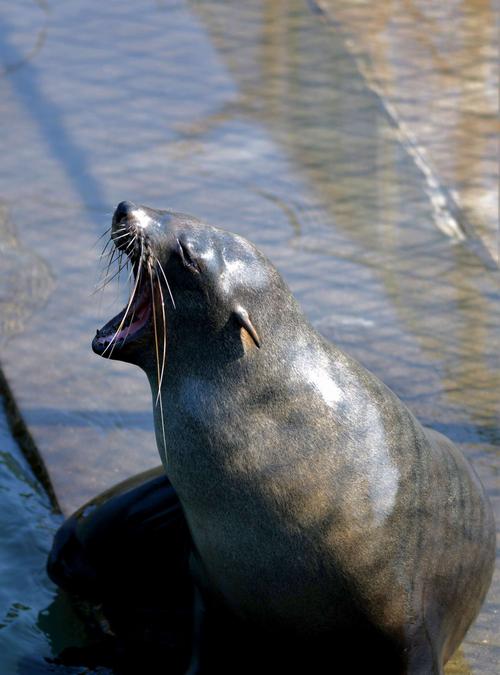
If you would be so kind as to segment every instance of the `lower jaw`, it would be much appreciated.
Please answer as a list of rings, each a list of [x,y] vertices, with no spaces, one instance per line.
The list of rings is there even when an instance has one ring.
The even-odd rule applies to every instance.
[[[114,326],[112,330],[105,335],[101,334],[106,327],[97,333],[92,342],[92,348],[95,353],[106,358],[114,358],[121,359],[122,355],[133,350],[135,346],[142,343],[144,339],[151,329],[151,318],[149,311],[147,315],[133,332],[129,332],[126,326],[118,332],[119,322]]]
[[[148,323],[146,327],[131,338],[113,344],[108,348],[99,343],[95,337],[92,343],[92,349],[94,353],[106,359],[121,361],[142,367],[147,360],[148,346],[152,339],[152,330]]]

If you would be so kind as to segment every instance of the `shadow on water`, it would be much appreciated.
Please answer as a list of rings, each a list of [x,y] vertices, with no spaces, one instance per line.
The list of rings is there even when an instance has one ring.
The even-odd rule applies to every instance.
[[[36,60],[32,57],[27,61],[10,41],[11,33],[8,22],[3,19],[0,23],[0,37],[1,53],[4,61],[11,64],[24,64],[17,68],[16,77],[9,80],[25,112],[30,115],[45,143],[48,150],[61,165],[72,183],[83,204],[105,208],[107,201],[101,185],[93,176],[93,161],[84,147],[80,146],[68,127],[63,113],[41,86]]]
[[[30,417],[35,424],[42,424],[48,426],[56,426],[65,425],[71,427],[92,427],[97,424],[99,428],[106,429],[120,428],[129,429],[136,429],[150,431],[153,423],[152,412],[133,412],[119,409],[119,408],[95,411],[90,412],[85,409],[73,409],[67,408],[64,412],[64,417],[61,417],[61,413],[59,409],[53,409],[41,407],[29,410]]]
[[[65,409],[66,423],[61,417],[59,410],[47,408],[29,409],[30,417],[34,422],[48,426],[58,426],[65,424],[70,427],[87,427],[97,425],[102,429],[113,429],[118,428],[129,429],[150,430],[152,425],[152,415],[148,412],[131,412],[126,410],[114,409],[94,411],[89,415],[89,411],[84,409]],[[426,420],[421,416],[422,423],[433,428],[447,436],[456,443],[466,443],[483,442],[493,445],[500,445],[500,429],[493,425],[466,423],[454,423],[440,422],[433,419]],[[430,396],[426,392],[425,397]]]

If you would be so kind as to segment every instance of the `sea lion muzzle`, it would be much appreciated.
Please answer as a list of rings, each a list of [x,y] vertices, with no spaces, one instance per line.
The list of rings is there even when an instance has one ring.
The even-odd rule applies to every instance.
[[[150,232],[159,223],[147,213],[151,210],[146,207],[139,207],[131,202],[123,201],[117,207],[113,216],[111,230],[111,240],[115,247],[111,252],[112,256],[119,250],[117,257],[119,270],[131,266],[129,277],[134,279],[130,298],[126,307],[102,328],[97,330],[92,346],[95,353],[108,358],[123,358],[123,354],[137,340],[144,337],[151,329],[156,320],[157,305],[163,307],[163,299],[159,274],[165,275],[160,263],[153,251],[153,238]],[[162,329],[166,332],[166,324],[164,320]]]

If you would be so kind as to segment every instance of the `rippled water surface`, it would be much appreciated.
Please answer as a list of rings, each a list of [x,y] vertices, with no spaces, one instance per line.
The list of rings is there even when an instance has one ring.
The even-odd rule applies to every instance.
[[[101,315],[92,292],[99,260],[94,242],[108,224],[113,207],[122,199],[184,211],[251,238],[278,266],[315,326],[359,359],[397,392],[424,423],[446,433],[472,461],[491,497],[499,521],[499,279],[491,224],[498,179],[491,158],[494,147],[490,90],[497,84],[490,64],[496,47],[483,14],[498,16],[496,2],[451,2],[446,12],[434,12],[426,1],[366,3],[281,1],[218,2],[201,0],[21,2],[3,3],[0,39],[0,150],[0,312],[1,363],[29,429],[44,458],[62,508],[67,512],[118,480],[158,463],[151,427],[151,402],[142,375],[121,364],[105,363],[92,356],[88,345],[97,325],[117,310],[113,292],[103,300]],[[12,672],[26,658],[46,656],[65,640],[63,613],[43,572],[44,559],[55,524],[44,499],[6,437],[1,471],[2,505],[0,567],[7,575],[1,589],[0,639],[7,637],[7,649],[0,649],[0,672]],[[497,575],[483,609],[447,673],[494,675],[500,655],[499,581]],[[410,86],[405,75],[416,58],[421,65]],[[447,21],[457,29],[442,39]]]

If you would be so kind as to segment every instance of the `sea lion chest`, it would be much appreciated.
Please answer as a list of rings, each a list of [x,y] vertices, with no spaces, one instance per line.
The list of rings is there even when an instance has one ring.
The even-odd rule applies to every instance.
[[[311,631],[355,621],[357,612],[346,578],[347,552],[362,541],[366,551],[385,547],[383,524],[395,507],[400,475],[384,441],[384,425],[372,402],[366,401],[363,418],[357,421],[356,437],[349,432],[352,400],[344,405],[341,397],[342,378],[328,386],[329,372],[288,373],[286,378],[273,378],[272,368],[262,387],[232,386],[231,380],[188,375],[165,387],[164,408],[168,413],[164,461],[167,472],[180,497],[208,582],[238,614],[255,618],[265,616],[267,622],[293,624],[304,628],[304,615],[309,616]],[[160,449],[163,440],[156,424]],[[365,451],[359,452],[361,434]],[[350,452],[352,443],[359,449]]]

